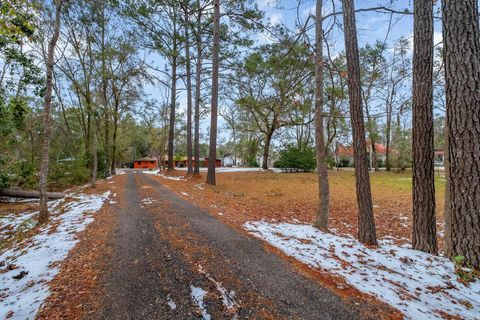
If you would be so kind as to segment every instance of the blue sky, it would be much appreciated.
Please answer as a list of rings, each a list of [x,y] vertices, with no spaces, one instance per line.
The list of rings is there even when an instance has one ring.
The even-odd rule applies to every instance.
[[[306,0],[300,1],[300,6],[298,0],[258,0],[257,3],[259,9],[265,12],[265,18],[273,24],[285,24],[292,32],[297,28],[296,24],[304,24],[309,15],[314,14],[316,1],[314,0]],[[390,18],[390,14],[370,11],[371,12],[360,12],[356,14],[358,37],[360,48],[368,43],[373,43],[378,40],[383,41],[385,38]],[[401,37],[405,37],[412,40],[413,28],[413,15],[393,14],[393,24],[389,34],[387,42],[391,45]],[[399,11],[406,9],[412,12],[412,1],[406,0],[389,0],[377,1],[357,0],[355,4],[356,9],[363,9],[381,6],[392,7]],[[339,27],[335,27],[332,36],[330,44],[334,54],[342,51],[344,47],[344,40],[342,31]],[[338,0],[324,0],[323,10],[324,14],[328,14],[332,12],[332,1],[335,5],[335,11],[341,11],[341,2]],[[276,41],[266,32],[254,36],[257,46],[272,41]],[[159,92],[159,86],[148,86],[147,91],[150,97],[161,101],[162,96]],[[440,22],[436,20],[434,39],[435,43],[439,43],[442,39]],[[184,91],[179,91],[179,110],[186,110],[186,97]],[[210,122],[209,117],[202,120],[202,130],[205,131],[208,127]],[[224,130],[220,132],[220,138],[227,139],[229,133]],[[324,20],[324,30],[331,26],[332,20]],[[157,66],[163,65],[162,59],[154,58]],[[219,129],[225,123],[219,116]],[[179,88],[183,88],[183,82],[179,80],[178,84]],[[342,22],[342,17],[338,16],[338,21]]]

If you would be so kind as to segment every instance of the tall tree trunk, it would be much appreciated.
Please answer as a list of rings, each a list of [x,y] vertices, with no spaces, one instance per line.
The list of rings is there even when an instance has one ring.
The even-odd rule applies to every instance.
[[[268,132],[270,133],[266,134],[264,146],[263,156],[262,163],[262,169],[267,170],[268,168],[268,164],[269,154],[272,136],[273,136],[273,132]]]
[[[413,103],[412,107],[413,115],[413,168],[413,221],[412,248],[434,254],[437,253],[435,206],[434,169],[434,140],[433,117],[433,3],[429,1],[414,0],[414,40],[413,63]]]
[[[322,12],[322,8],[323,0],[316,0],[315,37],[316,41],[315,54],[315,130],[316,152],[318,183],[318,191],[319,201],[317,209],[315,224],[316,227],[323,231],[328,231],[329,202],[329,194],[328,175],[326,161],[326,154],[324,136],[323,111],[323,29],[322,25],[323,21]]]
[[[391,171],[391,150],[390,146],[391,142],[391,135],[392,115],[392,111],[391,106],[388,106],[387,120],[386,125],[386,143],[385,164],[386,170],[387,172]]]
[[[442,0],[443,18],[443,34],[445,59],[446,100],[449,152],[448,156],[449,164],[449,181],[451,224],[452,252],[453,256],[463,255],[467,264],[480,269],[480,122],[480,38],[478,14],[478,4],[477,0],[450,1]]]
[[[114,126],[113,130],[112,145],[111,166],[111,173],[114,174],[116,173],[116,160],[117,140],[118,120],[118,110],[119,108],[118,103],[116,103],[113,118],[114,118],[113,125]]]
[[[236,136],[237,136],[235,125],[235,123],[232,127],[232,131],[233,145],[233,150],[234,166],[237,166],[237,140]]]
[[[98,128],[97,121],[94,121],[94,130],[92,136],[92,170],[91,183],[91,187],[94,188],[96,187],[97,176],[98,166],[97,143],[97,134]]]
[[[445,172],[444,170],[446,184],[445,182],[444,207],[444,255],[449,258],[453,257],[452,248],[452,223],[450,207],[450,186],[449,159],[448,155],[449,151],[448,132],[448,115],[445,118],[445,131],[444,154],[444,164]]]
[[[176,54],[177,48],[177,41],[175,37],[173,44],[173,50],[174,54],[172,58],[172,71],[171,78],[172,82],[171,87],[171,100],[170,113],[169,124],[168,147],[168,171],[174,171],[174,140],[175,126],[176,104],[176,93],[177,71],[177,58]],[[173,32],[176,36],[176,25],[174,22],[174,30]]]
[[[212,76],[211,113],[210,136],[209,156],[207,178],[207,184],[214,185],[216,184],[215,174],[216,154],[217,125],[218,94],[219,58],[219,45],[220,39],[219,35],[220,5],[220,0],[214,0],[213,35],[212,62]]]
[[[46,89],[44,101],[43,122],[43,137],[41,163],[39,181],[39,191],[40,195],[38,224],[42,224],[48,221],[47,188],[48,177],[49,155],[50,140],[52,131],[51,124],[51,118],[50,113],[51,107],[53,80],[54,56],[55,48],[60,34],[61,12],[62,0],[54,0],[55,8],[55,21],[54,32],[50,41],[47,54]]]
[[[111,158],[110,149],[110,111],[108,105],[107,88],[107,84],[106,58],[105,30],[105,26],[106,22],[105,17],[105,0],[102,0],[102,19],[101,23],[102,25],[101,29],[102,39],[101,49],[102,59],[102,98],[104,107],[105,135],[105,173],[106,177],[110,176],[110,156]]]
[[[358,233],[359,241],[366,244],[375,245],[377,244],[374,218],[372,204],[371,191],[367,159],[365,133],[361,96],[360,77],[359,58],[357,38],[355,16],[353,0],[343,0],[345,42],[347,65],[350,110],[353,133],[356,187],[357,203],[359,212],[358,219]]]
[[[194,169],[194,175],[200,175],[200,163],[199,159],[200,155],[199,135],[200,117],[200,105],[201,83],[202,61],[202,45],[201,36],[202,28],[201,23],[202,11],[200,3],[200,0],[198,0],[197,3],[199,12],[198,13],[197,27],[196,34],[196,48],[197,50],[195,78],[195,99],[194,122],[195,129],[194,134],[194,156],[195,160]]]
[[[189,176],[193,174],[192,151],[192,95],[191,74],[190,51],[189,26],[188,14],[188,9],[189,8],[185,7],[185,48],[186,70],[186,79],[187,101],[187,169],[188,167],[187,174]]]

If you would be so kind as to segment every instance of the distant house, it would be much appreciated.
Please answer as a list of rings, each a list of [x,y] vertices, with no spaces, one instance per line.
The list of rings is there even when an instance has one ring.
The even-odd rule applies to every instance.
[[[174,167],[181,168],[187,167],[188,165],[187,157],[182,157],[180,158],[174,159]],[[208,165],[208,158],[199,158],[199,166],[202,167],[207,167]],[[163,160],[162,161],[162,166],[167,167],[168,165],[168,156],[165,156]],[[222,165],[221,159],[216,159],[216,167],[221,167]],[[195,166],[197,160],[193,157],[192,161],[192,165]]]
[[[226,155],[222,160],[222,165],[225,166],[229,167],[234,166],[239,166],[243,165],[243,162],[241,158],[235,157],[232,155]]]
[[[339,166],[354,166],[353,147],[351,146],[345,146],[338,144],[335,151],[336,161]],[[381,163],[385,163],[386,157],[386,146],[379,143],[375,143],[375,149],[377,160]],[[367,140],[367,153],[370,157],[371,153],[371,145]],[[393,152],[393,150],[390,151]]]
[[[144,158],[138,159],[134,161],[134,168],[152,169],[157,168],[157,158],[145,157]]]
[[[182,157],[182,158],[175,160],[174,166],[177,167],[187,167],[188,165],[188,161],[187,157]],[[194,166],[196,165],[196,161],[195,157],[192,157],[192,166]],[[200,164],[201,167],[204,161],[203,158],[199,158]],[[168,165],[168,157],[165,161],[166,165]]]
[[[215,162],[215,167],[220,167],[222,166],[222,162],[221,159],[216,159]],[[209,158],[205,158],[204,165],[204,167],[208,167],[208,164]]]

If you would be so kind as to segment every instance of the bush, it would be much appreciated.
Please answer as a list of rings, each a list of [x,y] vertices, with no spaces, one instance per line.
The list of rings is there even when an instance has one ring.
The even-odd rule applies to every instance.
[[[280,152],[279,160],[274,163],[274,167],[283,168],[293,168],[305,171],[313,171],[316,167],[316,156],[314,148],[298,148],[294,146],[289,146],[285,149]]]
[[[249,167],[259,167],[259,165],[257,161],[256,160],[255,156],[251,156],[247,157],[246,161],[246,165]]]

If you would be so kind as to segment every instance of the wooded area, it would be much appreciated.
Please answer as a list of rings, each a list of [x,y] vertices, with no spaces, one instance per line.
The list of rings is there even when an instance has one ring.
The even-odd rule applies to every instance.
[[[329,170],[354,165],[358,214],[358,240],[367,245],[377,245],[370,177],[375,171],[399,172],[412,171],[413,249],[438,254],[435,196],[435,168],[438,154],[442,155],[446,183],[445,204],[445,254],[469,267],[480,268],[480,37],[477,0],[414,2],[413,10],[401,2],[385,1],[386,5],[356,8],[356,0],[326,2],[318,0],[307,14],[299,13],[302,2],[277,3],[277,7],[297,12],[294,24],[274,22],[253,0],[141,0],[54,0],[50,1],[8,0],[0,2],[0,189],[38,190],[40,199],[39,225],[48,222],[47,191],[58,191],[87,182],[94,188],[98,179],[115,175],[117,168],[131,166],[136,159],[151,156],[171,174],[176,164],[186,157],[187,177],[199,176],[201,163],[207,162],[206,184],[214,186],[217,159],[233,158],[231,166],[293,168],[309,171],[316,168],[318,179],[318,203],[315,226],[324,231],[328,231],[329,211]],[[367,12],[389,18],[382,37],[359,46],[358,14]],[[397,24],[404,16],[413,17],[413,36],[391,39]],[[434,42],[435,29],[439,26],[444,38],[439,44]],[[307,160],[292,165],[291,158]]]

